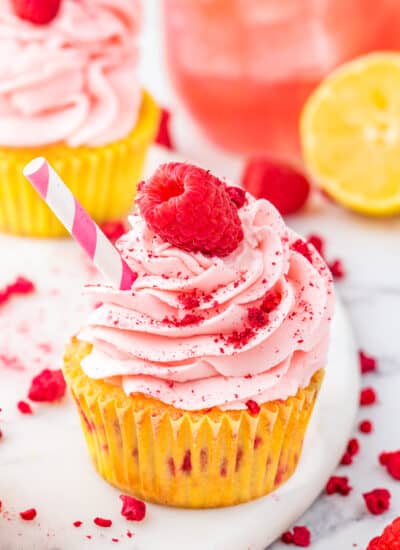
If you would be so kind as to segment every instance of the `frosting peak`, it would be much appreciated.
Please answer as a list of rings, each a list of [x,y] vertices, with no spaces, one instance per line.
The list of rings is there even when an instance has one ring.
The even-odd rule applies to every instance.
[[[247,194],[247,202],[238,211],[245,237],[233,253],[223,258],[184,251],[160,239],[138,215],[130,218],[132,230],[120,239],[118,246],[124,258],[139,276],[131,291],[123,292],[102,286],[91,287],[90,291],[103,305],[93,312],[87,327],[82,330],[79,338],[93,343],[93,351],[83,362],[84,371],[92,378],[111,378],[122,383],[126,393],[143,393],[183,409],[194,410],[216,406],[233,409],[243,408],[249,399],[262,402],[294,395],[300,387],[306,386],[314,373],[325,365],[330,320],[333,308],[333,291],[331,274],[317,252],[308,244],[306,258],[295,244],[300,238],[285,225],[280,215],[271,204],[263,200],[255,200]]]

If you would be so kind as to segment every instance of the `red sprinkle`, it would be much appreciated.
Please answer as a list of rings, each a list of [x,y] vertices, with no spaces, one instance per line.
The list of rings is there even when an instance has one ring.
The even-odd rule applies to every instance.
[[[400,451],[395,451],[391,452],[384,452],[379,455],[379,461],[382,466],[384,466],[391,477],[396,480],[400,480]]]
[[[390,500],[391,496],[390,492],[386,489],[379,489],[379,488],[363,494],[364,501],[369,512],[374,515],[379,515],[383,513],[389,509],[390,505]]]
[[[167,109],[163,108],[161,114],[158,132],[155,142],[159,145],[163,146],[171,150],[175,149],[174,148],[171,138],[170,133],[170,129],[169,125],[170,121],[170,113]]]
[[[74,523],[73,521],[73,526],[77,528],[78,528],[84,523],[81,521],[75,521]]]
[[[32,408],[31,407],[27,402],[23,401],[19,401],[17,404],[17,407],[19,411],[23,414],[33,414]]]
[[[377,367],[377,361],[374,357],[367,355],[364,351],[360,350],[359,353],[359,358],[361,373],[364,374],[376,371]]]
[[[246,405],[250,413],[256,415],[260,412],[260,408],[259,404],[255,401],[250,399],[246,403]]]
[[[117,220],[115,221],[111,221],[103,223],[100,227],[103,232],[110,241],[113,242],[117,241],[126,231],[125,223],[121,220]]]
[[[340,259],[336,259],[328,265],[333,277],[337,279],[341,279],[344,278],[346,274],[342,263]]]
[[[372,422],[368,420],[364,420],[359,423],[359,430],[361,433],[368,434],[372,432],[373,430],[373,426]]]
[[[144,502],[140,500],[130,496],[124,495],[120,495],[120,499],[121,499],[123,503],[121,511],[121,515],[125,517],[128,521],[141,521],[145,518],[146,514],[146,506]]]
[[[327,483],[326,488],[326,493],[329,495],[335,494],[339,494],[343,496],[347,496],[352,490],[352,487],[349,485],[349,481],[348,477],[332,476]]]
[[[36,509],[32,508],[22,512],[19,514],[22,519],[26,521],[31,521],[37,516],[37,512]]]
[[[360,396],[360,405],[363,406],[368,406],[372,405],[376,402],[377,398],[376,393],[374,389],[370,387],[369,387],[362,389]]]
[[[100,527],[108,528],[111,527],[112,523],[112,521],[111,520],[98,517],[96,517],[93,521],[95,525],[99,526]]]
[[[66,389],[66,384],[61,369],[57,370],[45,369],[32,379],[31,385],[28,394],[29,399],[35,402],[52,402],[60,400],[65,395]]]

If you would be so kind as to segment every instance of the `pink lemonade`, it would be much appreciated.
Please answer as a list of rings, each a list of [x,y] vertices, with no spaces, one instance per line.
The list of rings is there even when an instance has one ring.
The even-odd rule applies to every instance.
[[[165,0],[165,18],[167,53],[171,76],[176,87],[187,108],[209,137],[217,144],[228,150],[245,154],[264,153],[291,160],[299,158],[298,122],[301,109],[311,90],[334,68],[347,60],[375,49],[395,46],[393,39],[399,32],[390,33],[388,23],[393,21],[394,11],[400,12],[396,0],[316,0]]]

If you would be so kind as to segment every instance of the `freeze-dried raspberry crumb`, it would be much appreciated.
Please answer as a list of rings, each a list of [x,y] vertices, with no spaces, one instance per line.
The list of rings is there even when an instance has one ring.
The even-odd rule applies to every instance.
[[[198,308],[200,304],[200,300],[198,295],[196,291],[194,289],[194,291],[178,295],[178,299],[179,301],[182,305],[184,309],[189,309],[187,310]]]
[[[293,535],[289,530],[281,535],[281,542],[283,542],[285,544],[292,544],[293,542]]]
[[[347,447],[347,452],[352,456],[354,456],[359,453],[360,447],[359,441],[355,438],[353,438],[349,440]]]
[[[364,351],[360,350],[359,353],[359,358],[361,373],[364,374],[376,371],[377,367],[377,361],[374,357],[367,355]]]
[[[260,412],[260,408],[259,404],[255,401],[250,399],[246,403],[246,405],[250,413],[255,415],[259,413]]]
[[[260,307],[264,312],[269,313],[270,313],[276,309],[280,303],[281,299],[281,297],[280,293],[273,291],[268,291],[264,297]]]
[[[306,242],[301,239],[297,239],[291,246],[291,249],[294,250],[302,255],[311,263],[312,263],[312,255],[309,247],[307,242]]]
[[[240,209],[246,202],[247,201],[246,196],[246,192],[242,188],[234,186],[228,186],[227,188],[227,192],[231,200],[236,206],[236,207]]]
[[[360,422],[358,427],[360,432],[366,434],[368,434],[372,432],[373,430],[373,425],[371,421],[369,420],[365,420]]]
[[[187,314],[181,319],[171,318],[165,317],[162,322],[166,323],[171,324],[177,327],[184,327],[190,325],[197,324],[204,320],[204,317],[203,317],[199,315],[191,314]]]
[[[168,163],[160,166],[154,174],[146,183],[141,185],[137,197],[137,202],[142,215],[151,229],[164,240],[179,248],[184,250],[222,257],[227,256],[235,250],[243,239],[243,231],[237,208],[231,200],[227,192],[225,183],[199,167],[183,163]]]
[[[100,527],[108,528],[111,527],[112,523],[113,522],[109,519],[102,518],[98,517],[95,517],[93,521],[95,525],[99,526]]]
[[[31,385],[28,394],[29,399],[35,402],[52,402],[60,400],[65,395],[66,389],[66,384],[61,369],[57,370],[45,369],[32,379]]]
[[[341,461],[340,462],[341,465],[351,465],[353,461],[353,458],[351,454],[347,451],[346,451],[342,457]]]
[[[17,407],[19,411],[23,414],[33,414],[33,411],[31,407],[28,402],[23,401],[19,401],[17,404]]]
[[[367,550],[400,550],[400,517],[398,517],[388,526],[384,530],[381,536],[376,537],[370,541]]]
[[[268,322],[268,314],[266,313],[261,309],[254,307],[252,307],[248,309],[248,321],[251,327],[256,328],[261,328],[265,326]]]
[[[384,452],[379,455],[379,461],[382,466],[384,466],[391,477],[396,480],[400,480],[400,451],[395,451],[391,452]]]
[[[73,526],[77,528],[79,528],[83,523],[83,522],[78,520],[78,521],[73,522]]]
[[[168,149],[173,150],[174,148],[171,138],[170,133],[170,120],[171,114],[166,108],[162,108],[161,113],[159,127],[157,136],[154,142],[160,145],[165,147]]]
[[[37,512],[36,509],[32,508],[22,512],[19,514],[22,519],[26,521],[31,521],[37,516]]]
[[[284,533],[281,537],[281,541],[285,544],[292,544],[296,546],[303,547],[309,547],[311,543],[311,536],[310,532],[307,527],[303,526],[296,526],[293,528],[293,532],[288,531]]]
[[[345,277],[346,274],[341,260],[337,259],[332,262],[328,264],[328,266],[331,272],[333,277],[337,279],[341,279]]]
[[[322,258],[324,258],[325,254],[325,243],[323,238],[319,235],[315,234],[312,234],[308,236],[307,240],[308,244],[311,244],[315,248]]]
[[[364,501],[369,512],[374,515],[379,515],[383,513],[389,509],[390,503],[391,493],[386,489],[379,488],[363,494]]]
[[[126,225],[121,219],[116,221],[111,221],[103,223],[100,227],[103,232],[110,241],[113,242],[117,241],[121,236],[125,234],[126,230]]]
[[[288,165],[278,163],[267,158],[260,157],[256,157],[248,160],[245,167],[242,178],[243,186],[258,199],[265,199],[271,202],[282,215],[291,214],[297,211],[303,207],[307,200],[310,192],[310,185],[306,177],[298,171]]]
[[[146,506],[144,502],[140,500],[130,496],[124,495],[120,495],[123,505],[122,504],[121,515],[130,521],[141,521],[145,518],[146,514]]]
[[[246,345],[251,339],[255,335],[254,331],[250,328],[247,328],[240,332],[235,331],[226,338],[226,343],[234,346],[233,347],[238,349]]]
[[[363,406],[368,406],[372,405],[376,402],[377,398],[376,393],[374,389],[370,387],[369,387],[362,389],[360,396],[360,405]]]
[[[352,488],[349,484],[348,477],[332,476],[328,481],[326,485],[326,493],[329,495],[335,494],[339,494],[343,496],[347,496],[352,490]]]

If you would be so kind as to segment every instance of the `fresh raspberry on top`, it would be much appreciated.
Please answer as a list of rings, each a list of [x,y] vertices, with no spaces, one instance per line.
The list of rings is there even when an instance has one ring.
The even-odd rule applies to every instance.
[[[370,541],[367,550],[400,550],[400,516],[384,529],[384,530],[381,536],[376,537]]]
[[[304,206],[310,193],[310,185],[305,176],[293,168],[287,165],[278,163],[269,159],[260,157],[251,159],[247,162],[242,178],[242,182],[247,191],[251,193],[258,199],[265,199],[271,202],[282,215],[292,214],[296,212]]]
[[[39,25],[45,25],[51,22],[57,16],[61,6],[61,0],[12,0],[14,10],[17,16],[34,24]]]
[[[141,213],[150,228],[163,239],[175,246],[184,250],[223,257],[234,251],[243,239],[243,232],[237,208],[228,194],[226,184],[205,170],[189,164],[181,163],[168,163],[160,166],[151,178],[139,186],[137,201]]]

